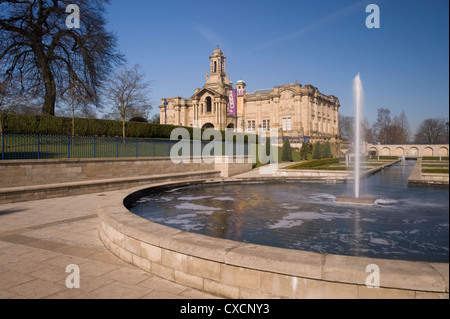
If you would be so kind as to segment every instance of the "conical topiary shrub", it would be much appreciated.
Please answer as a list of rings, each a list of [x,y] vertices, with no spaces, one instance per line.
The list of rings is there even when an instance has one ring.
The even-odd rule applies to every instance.
[[[321,142],[318,142],[314,144],[313,152],[312,157],[314,159],[321,159],[322,157],[322,147],[320,143]]]
[[[283,144],[282,151],[282,161],[286,162],[290,162],[293,160],[292,155],[292,149],[290,145],[290,143],[288,139],[286,139]]]

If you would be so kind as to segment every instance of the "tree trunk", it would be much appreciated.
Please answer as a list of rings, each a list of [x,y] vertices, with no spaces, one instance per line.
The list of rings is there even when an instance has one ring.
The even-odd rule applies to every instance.
[[[49,61],[46,57],[42,47],[38,45],[38,47],[34,50],[38,58],[39,68],[42,77],[44,82],[45,95],[44,96],[44,103],[42,111],[43,115],[50,115],[55,116],[56,92],[56,85],[55,80],[50,67]]]
[[[125,117],[123,117],[122,119],[123,129],[123,133],[122,131],[123,135],[123,144],[124,144],[126,143],[125,138]]]
[[[44,79],[45,85],[45,90],[44,103],[42,111],[44,115],[50,115],[54,116],[55,115],[56,93],[56,87],[53,75],[48,67],[48,70],[43,72]]]
[[[73,89],[71,86],[70,91],[71,104],[72,112],[72,138],[74,138],[75,134],[75,105]]]

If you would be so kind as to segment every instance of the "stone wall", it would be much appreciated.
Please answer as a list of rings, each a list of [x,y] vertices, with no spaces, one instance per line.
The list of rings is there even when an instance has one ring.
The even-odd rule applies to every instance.
[[[252,169],[251,159],[244,157],[238,160],[234,157],[228,158],[213,158],[209,161],[197,158],[175,163],[169,158],[155,158],[124,158],[102,159],[70,159],[48,160],[13,160],[0,162],[0,204],[42,199],[86,194],[124,189],[161,181],[174,181],[179,179],[206,180],[229,177]]]
[[[98,180],[121,178],[125,178],[135,176],[145,176],[165,174],[173,174],[198,171],[215,170],[214,164],[199,163],[179,164],[174,165],[168,157],[155,158],[137,158],[85,159],[32,160],[9,160],[0,162],[0,188],[37,185]]]

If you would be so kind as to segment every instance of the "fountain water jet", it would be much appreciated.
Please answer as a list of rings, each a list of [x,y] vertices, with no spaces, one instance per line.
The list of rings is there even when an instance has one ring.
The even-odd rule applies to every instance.
[[[363,87],[359,72],[353,81],[353,93],[355,110],[354,131],[354,150],[355,154],[354,165],[354,197],[340,197],[335,200],[338,202],[344,202],[370,205],[374,205],[376,198],[368,196],[361,197],[360,191],[361,171],[361,165],[362,143],[362,132],[361,128],[362,124],[363,98]]]
[[[355,137],[354,141],[355,145],[355,154],[354,187],[354,195],[357,200],[360,196],[360,180],[361,158],[361,127],[363,100],[363,92],[362,83],[360,78],[360,74],[358,73],[353,82],[353,89],[355,108]]]

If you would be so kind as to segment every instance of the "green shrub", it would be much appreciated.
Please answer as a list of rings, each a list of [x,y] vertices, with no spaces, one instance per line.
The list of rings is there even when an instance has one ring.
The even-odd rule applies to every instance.
[[[308,169],[318,167],[324,165],[336,164],[340,163],[338,158],[333,158],[331,159],[315,159],[311,160],[298,164],[287,167],[287,169]]]
[[[286,139],[283,144],[282,151],[282,161],[287,162],[292,161],[292,149],[290,143],[288,139]]]
[[[300,159],[303,160],[307,160],[309,155],[312,154],[313,149],[313,145],[310,143],[303,143],[303,144],[300,150]]]
[[[331,146],[329,142],[328,141],[324,144],[323,149],[323,151],[322,158],[332,158]]]
[[[322,157],[322,147],[320,143],[321,142],[318,142],[314,144],[314,146],[312,154],[312,158],[315,159],[321,159]]]

